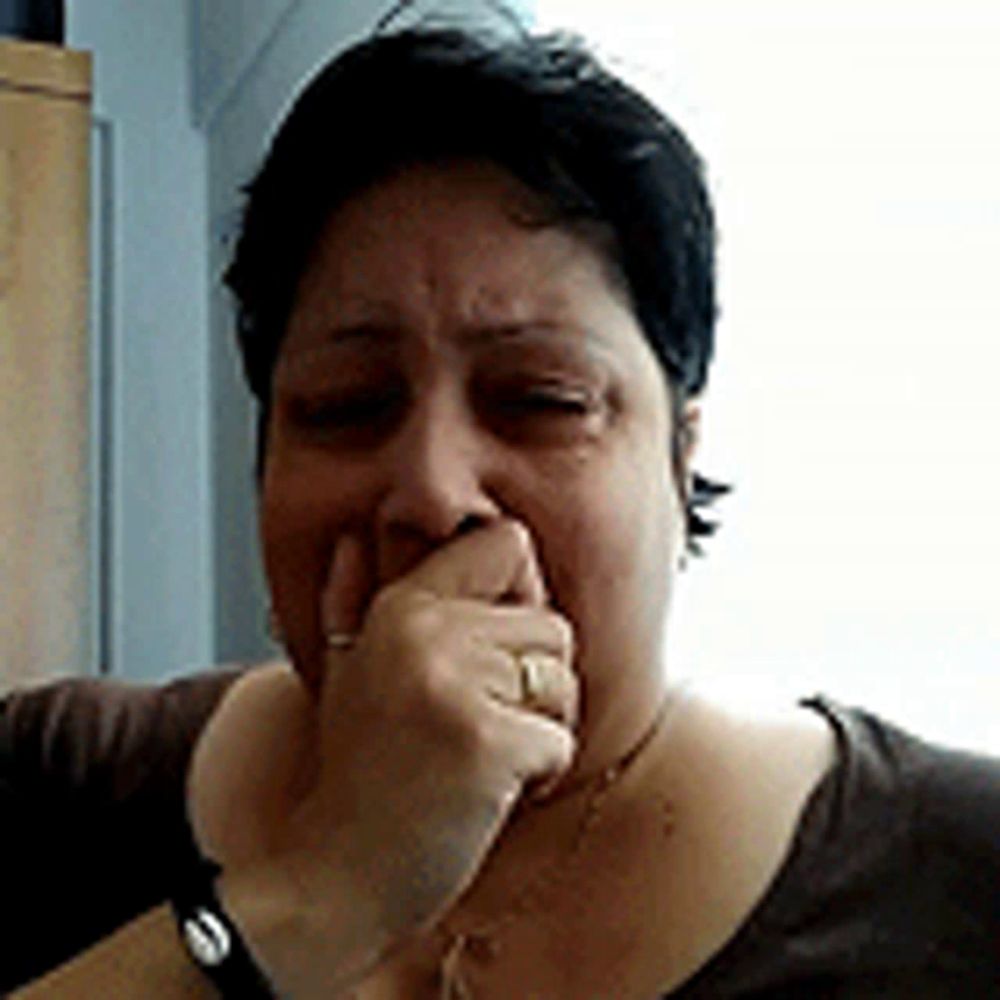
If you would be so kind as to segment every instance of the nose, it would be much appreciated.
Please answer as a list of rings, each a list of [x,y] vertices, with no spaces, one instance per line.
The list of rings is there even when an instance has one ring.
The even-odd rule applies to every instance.
[[[383,581],[404,574],[431,551],[460,534],[487,523],[502,515],[499,505],[487,486],[491,447],[462,402],[443,393],[417,401],[391,443],[387,444],[387,480],[377,517],[379,575]]]

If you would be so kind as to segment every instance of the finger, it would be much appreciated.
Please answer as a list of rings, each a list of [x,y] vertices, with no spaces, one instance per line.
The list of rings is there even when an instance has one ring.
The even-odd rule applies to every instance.
[[[525,524],[512,519],[501,519],[462,535],[428,557],[407,578],[410,583],[445,598],[469,598],[492,603],[503,602],[541,606],[548,604],[548,595],[532,538]]]
[[[546,715],[572,728],[577,725],[579,708],[579,681],[577,675],[559,658],[541,651],[530,650],[516,654],[515,661],[518,674],[521,706],[526,710]]]
[[[579,710],[579,681],[572,669],[559,658],[538,649],[510,652],[496,649],[490,657],[484,658],[478,667],[482,674],[483,691],[490,697],[506,706],[546,716],[572,729],[577,725]]]
[[[500,758],[507,762],[511,770],[511,778],[518,783],[520,793],[526,789],[554,785],[571,767],[576,753],[577,742],[569,727],[544,715],[528,712],[498,703],[495,710],[503,716],[501,729],[506,745]]]
[[[324,640],[329,645],[337,645],[328,641],[332,637],[353,637],[359,633],[370,596],[372,584],[372,575],[364,544],[360,536],[353,533],[344,533],[336,542],[328,576],[320,600],[320,619]]]
[[[555,611],[533,607],[510,605],[488,605],[479,600],[457,599],[451,602],[450,610],[472,636],[485,645],[494,645],[508,652],[524,649],[538,650],[558,657],[568,664],[573,662],[575,642],[572,626],[566,618]]]

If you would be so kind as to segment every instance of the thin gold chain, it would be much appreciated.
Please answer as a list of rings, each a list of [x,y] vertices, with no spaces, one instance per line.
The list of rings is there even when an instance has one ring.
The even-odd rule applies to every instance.
[[[615,761],[574,791],[581,791],[590,786],[582,813],[567,851],[551,862],[518,893],[513,902],[499,914],[464,932],[450,929],[445,921],[439,929],[447,941],[438,969],[441,1000],[473,1000],[472,992],[462,974],[462,962],[467,955],[480,961],[494,958],[498,950],[497,938],[511,923],[540,906],[544,899],[554,893],[571,872],[573,865],[599,818],[608,795],[652,742],[678,697],[667,694],[653,720],[633,746]]]

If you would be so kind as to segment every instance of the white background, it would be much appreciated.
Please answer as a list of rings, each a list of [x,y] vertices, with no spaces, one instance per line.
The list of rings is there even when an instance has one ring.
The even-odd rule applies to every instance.
[[[1000,752],[1000,145],[1000,6],[994,2],[846,0],[833,4],[787,0],[584,3],[579,0],[538,0],[538,25],[577,28],[677,119],[707,159],[721,230],[719,352],[706,401],[702,470],[735,483],[738,491],[720,510],[724,528],[683,579],[672,617],[669,670],[717,682],[744,699],[821,691],[871,707],[937,740]]]

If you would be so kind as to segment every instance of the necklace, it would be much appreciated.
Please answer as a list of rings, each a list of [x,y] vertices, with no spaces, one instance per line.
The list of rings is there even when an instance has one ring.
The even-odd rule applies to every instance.
[[[611,792],[652,742],[677,698],[667,694],[652,722],[635,743],[622,755],[575,791],[588,790],[583,810],[566,852],[556,859],[525,886],[510,905],[498,915],[469,930],[462,931],[450,930],[446,923],[442,926],[447,942],[438,968],[439,1000],[473,1000],[473,993],[463,973],[463,965],[467,959],[482,963],[495,958],[499,951],[498,937],[509,925],[538,907],[547,895],[551,894],[568,875],[588,836],[596,825],[606,800]]]

